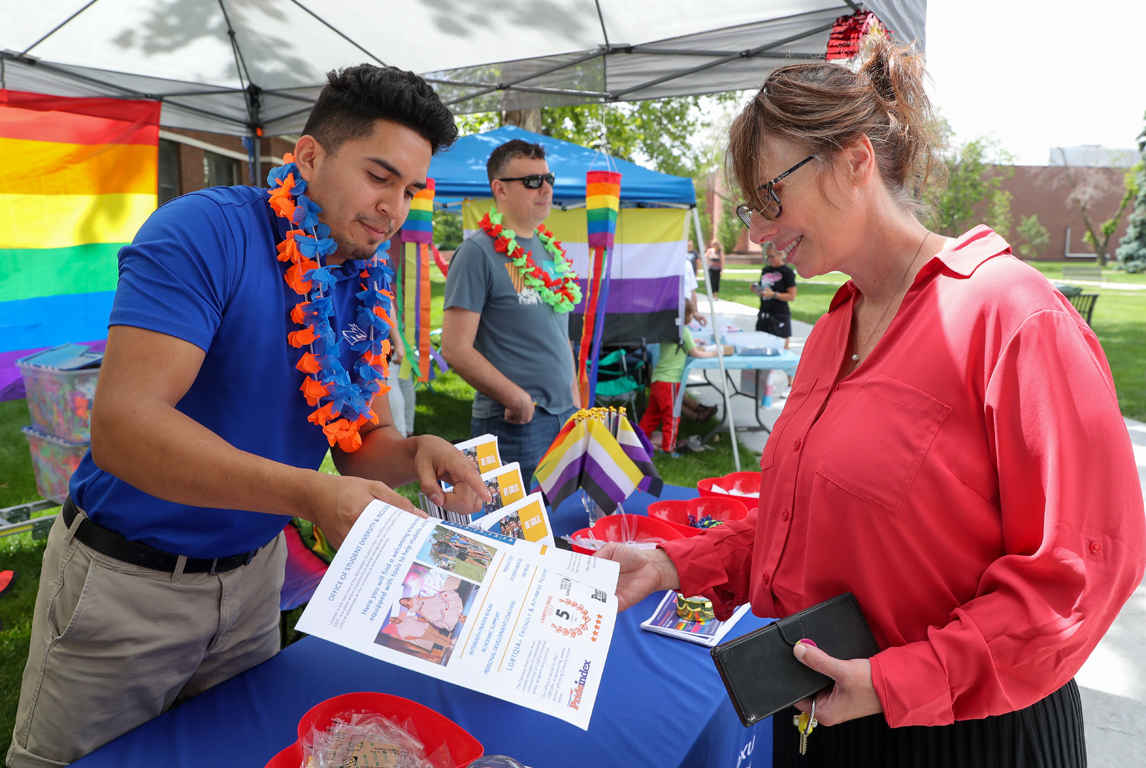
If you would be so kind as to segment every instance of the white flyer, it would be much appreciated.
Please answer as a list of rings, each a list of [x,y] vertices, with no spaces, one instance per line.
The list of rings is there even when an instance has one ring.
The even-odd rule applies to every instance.
[[[430,518],[425,520],[376,500],[364,511],[345,540],[297,625],[299,630],[383,660],[554,716],[587,731],[616,621],[617,563]]]

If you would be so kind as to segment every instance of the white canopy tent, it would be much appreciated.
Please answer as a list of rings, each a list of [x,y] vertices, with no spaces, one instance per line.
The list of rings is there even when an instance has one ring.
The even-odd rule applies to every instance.
[[[163,126],[254,137],[299,133],[329,70],[365,61],[396,66],[422,74],[457,113],[652,99],[757,88],[772,69],[790,59],[823,58],[834,20],[863,8],[872,11],[896,36],[924,47],[926,0],[670,0],[400,0],[37,0],[32,4],[9,0],[0,7],[0,88],[66,96],[104,96],[161,101]],[[704,242],[694,208],[697,242]],[[261,158],[253,156],[257,179]],[[741,466],[733,439],[735,467]]]
[[[164,126],[240,135],[299,133],[328,70],[367,61],[398,66],[426,76],[458,113],[597,102],[630,101],[758,87],[769,70],[787,58],[822,58],[833,20],[862,6],[852,0],[521,0],[501,3],[471,0],[41,0],[30,4],[11,1],[0,7],[0,88],[73,96],[116,96],[162,100]],[[902,39],[923,41],[926,0],[871,0],[865,5]]]

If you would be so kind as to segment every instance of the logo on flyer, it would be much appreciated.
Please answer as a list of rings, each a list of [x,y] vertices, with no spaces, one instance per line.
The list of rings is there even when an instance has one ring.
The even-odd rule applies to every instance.
[[[569,700],[567,705],[569,708],[578,709],[581,702],[584,690],[592,663],[590,660],[586,660],[581,668],[578,680],[571,690]]]

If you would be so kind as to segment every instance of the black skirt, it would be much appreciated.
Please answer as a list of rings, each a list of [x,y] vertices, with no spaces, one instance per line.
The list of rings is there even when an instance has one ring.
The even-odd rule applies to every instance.
[[[881,714],[830,726],[818,726],[809,736],[806,756],[799,755],[799,734],[792,721],[797,712],[794,708],[773,716],[773,768],[1045,768],[1085,768],[1087,762],[1080,697],[1076,683],[1072,680],[1056,692],[1023,710],[977,720],[958,721],[948,726],[890,728]]]

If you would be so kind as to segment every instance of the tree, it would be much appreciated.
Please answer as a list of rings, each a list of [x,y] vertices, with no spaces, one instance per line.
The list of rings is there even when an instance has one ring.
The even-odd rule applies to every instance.
[[[735,212],[736,202],[732,199],[722,199],[722,217],[718,225],[717,237],[726,253],[732,253],[736,248],[743,229],[742,223]]]
[[[1039,221],[1036,214],[1022,218],[1017,230],[1018,240],[1018,253],[1025,259],[1032,259],[1038,256],[1049,243],[1049,234],[1047,230]]]
[[[945,235],[955,237],[962,234],[974,219],[977,206],[997,192],[1003,179],[1013,174],[1013,156],[1002,147],[997,140],[989,137],[978,137],[950,150],[947,160],[948,175],[947,186],[935,197],[935,213],[927,225]],[[942,131],[949,140],[950,130],[945,123]]]
[[[1137,175],[1134,168],[1126,172],[1123,181],[1124,193],[1116,212],[1108,219],[1096,227],[1093,223],[1097,214],[1096,208],[1111,189],[1108,174],[1102,173],[1106,169],[1072,167],[1067,162],[1065,151],[1058,149],[1063,169],[1062,177],[1071,188],[1071,192],[1067,199],[1067,206],[1076,206],[1080,212],[1086,229],[1083,239],[1095,250],[1097,266],[1102,267],[1107,263],[1109,242],[1117,228],[1126,209],[1138,194]]]
[[[440,249],[444,251],[449,250],[455,250],[463,240],[464,234],[461,214],[444,210],[438,210],[433,213],[433,221],[434,237]]]
[[[1127,232],[1121,241],[1116,253],[1123,271],[1136,273],[1146,271],[1146,162],[1139,162],[1135,167],[1137,171],[1136,181],[1138,192],[1133,211],[1130,215]],[[1146,128],[1138,137],[1139,151],[1146,156]]]
[[[1013,221],[1011,209],[1012,194],[1008,191],[997,189],[991,193],[986,222],[997,234],[1005,239],[1009,240]]]

